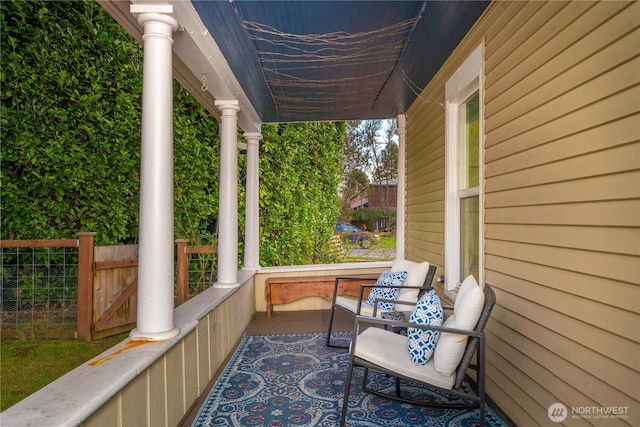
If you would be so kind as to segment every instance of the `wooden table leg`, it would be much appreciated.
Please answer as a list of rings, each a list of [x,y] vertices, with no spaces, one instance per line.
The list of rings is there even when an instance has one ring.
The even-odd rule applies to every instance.
[[[272,317],[272,313],[273,307],[271,300],[271,284],[266,282],[265,287],[265,291],[267,315],[268,318]]]

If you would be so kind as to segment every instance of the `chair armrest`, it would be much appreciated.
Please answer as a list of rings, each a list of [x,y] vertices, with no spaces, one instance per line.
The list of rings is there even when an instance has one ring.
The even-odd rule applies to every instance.
[[[470,330],[433,325],[417,324],[403,321],[387,319],[382,319],[377,317],[373,317],[360,315],[356,315],[355,320],[354,329],[358,334],[360,327],[360,323],[372,325],[376,325],[392,327],[417,328],[420,329],[464,335],[471,337],[475,337],[480,338],[485,336],[484,332],[478,332],[474,330]]]
[[[370,280],[374,282],[378,279],[372,275],[362,275],[358,276],[354,275],[354,276],[335,276],[333,295],[333,299],[332,303],[335,304],[336,299],[340,281],[359,280],[363,281],[364,280]],[[361,289],[360,295],[362,295],[362,291]]]
[[[379,275],[371,274],[362,274],[364,275],[335,276],[336,280],[371,280],[375,281],[378,279]]]
[[[386,302],[394,304],[409,305],[416,305],[416,302],[408,301],[396,300],[381,298],[376,298],[375,300],[373,312],[373,316],[376,317],[378,308],[378,303],[381,302]],[[359,312],[356,314],[360,314]]]
[[[385,286],[385,288],[396,288],[400,290],[401,289],[411,289],[428,290],[432,288],[431,286],[417,286],[397,285],[388,285],[390,286]],[[361,295],[363,294],[363,290],[367,288],[375,288],[380,286],[372,285],[362,285],[361,288]],[[414,304],[417,302],[410,302],[407,304]]]
[[[425,290],[433,288],[430,286],[418,286],[396,285],[392,285],[384,287],[388,288],[407,289],[419,289]],[[360,305],[361,307],[364,291],[365,289],[379,287],[374,285],[362,285],[360,289],[360,293],[358,303],[358,309],[357,314],[361,313],[360,312]],[[397,301],[399,303],[409,305],[415,305],[416,302]],[[395,303],[395,301],[390,301]],[[387,301],[382,301],[385,302]],[[376,306],[377,308],[377,303]]]

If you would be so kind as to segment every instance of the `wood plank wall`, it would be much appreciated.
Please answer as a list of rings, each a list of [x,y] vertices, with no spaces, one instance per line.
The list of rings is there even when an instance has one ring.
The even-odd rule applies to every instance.
[[[486,282],[495,286],[498,303],[488,327],[488,393],[518,425],[549,425],[548,406],[560,401],[570,408],[628,407],[627,417],[607,421],[613,425],[640,425],[640,2],[577,2],[497,2],[492,4],[407,114],[407,258],[427,259],[444,266],[444,83],[472,50],[484,41],[484,197],[484,267]],[[569,415],[566,425],[602,425],[602,419],[587,416],[582,418]]]

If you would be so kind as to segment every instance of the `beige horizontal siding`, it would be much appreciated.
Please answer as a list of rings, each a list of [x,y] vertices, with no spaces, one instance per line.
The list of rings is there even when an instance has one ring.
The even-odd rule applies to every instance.
[[[477,45],[484,41],[484,263],[485,281],[495,288],[498,302],[488,326],[487,389],[490,396],[519,425],[551,425],[546,411],[551,403],[562,402],[568,406],[629,406],[628,418],[609,420],[607,425],[640,425],[640,18],[640,2],[494,2],[407,113],[407,254],[412,258],[432,256],[444,265],[444,111],[444,83]],[[565,425],[600,425],[603,420],[569,418]]]
[[[637,131],[640,120],[640,114],[632,114],[571,135],[564,136],[555,140],[539,142],[527,135],[521,136],[522,145],[527,144],[525,149],[516,150],[512,147],[509,151],[508,157],[502,156],[503,150],[498,148],[487,150],[484,157],[492,163],[491,172],[493,177],[517,170],[527,169],[534,166],[547,164],[568,158],[596,152],[621,145],[632,143],[637,140]]]

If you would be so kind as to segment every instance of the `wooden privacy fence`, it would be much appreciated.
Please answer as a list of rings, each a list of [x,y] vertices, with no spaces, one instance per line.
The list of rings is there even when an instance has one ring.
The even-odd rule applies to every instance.
[[[94,251],[92,294],[92,300],[85,305],[91,309],[92,317],[91,334],[92,340],[131,330],[136,321],[137,309],[137,301],[138,245],[117,245],[115,246],[95,246]]]
[[[131,330],[136,321],[137,309],[137,299],[138,245],[93,246],[96,233],[78,233],[78,239],[54,240],[0,240],[1,247],[14,248],[45,247],[78,247],[77,329],[77,339],[88,341]],[[180,239],[175,241],[177,245],[176,306],[189,300],[189,263],[191,254],[214,254],[218,251],[215,245],[201,246],[188,246],[188,240]],[[214,264],[213,256],[209,261],[210,265]]]

